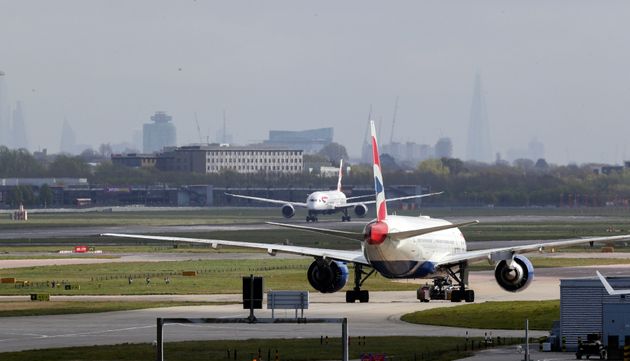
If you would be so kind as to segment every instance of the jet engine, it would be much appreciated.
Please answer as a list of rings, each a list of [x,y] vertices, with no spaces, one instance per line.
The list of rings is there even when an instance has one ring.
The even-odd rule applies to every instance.
[[[311,265],[308,270],[308,280],[311,286],[322,293],[331,293],[339,291],[346,285],[349,274],[348,267],[344,263],[337,261],[327,261],[323,259],[316,259]]]
[[[359,217],[364,217],[366,214],[368,210],[367,208],[368,207],[363,204],[359,204],[355,206],[354,210],[355,214]]]
[[[294,216],[295,212],[295,211],[294,207],[290,204],[284,204],[281,209],[282,215],[286,218],[290,218]]]
[[[510,260],[503,260],[497,263],[495,270],[495,278],[500,287],[509,292],[518,292],[526,289],[534,278],[534,268],[531,262],[526,257],[519,255],[515,255],[511,263]]]

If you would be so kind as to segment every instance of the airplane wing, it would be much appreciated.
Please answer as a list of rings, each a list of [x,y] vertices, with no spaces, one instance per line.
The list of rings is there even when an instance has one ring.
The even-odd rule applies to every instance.
[[[280,204],[282,205],[286,204],[290,204],[294,206],[295,207],[302,207],[306,208],[307,204],[306,203],[298,202],[294,202],[274,199],[270,199],[258,197],[249,196],[227,193],[225,193],[226,195],[238,198],[247,199],[276,204]]]
[[[600,237],[592,237],[572,239],[544,242],[527,245],[481,250],[451,254],[439,255],[430,260],[436,267],[456,264],[463,261],[476,261],[486,259],[494,262],[498,261],[511,259],[514,254],[525,253],[539,251],[549,248],[564,247],[594,242],[609,242],[630,241],[630,234],[624,235]]]
[[[441,194],[444,192],[437,192],[435,193],[430,193],[418,195],[404,196],[403,197],[391,198],[386,199],[386,202],[390,202],[409,199],[423,198]],[[368,204],[372,204],[376,203],[376,200],[369,200],[371,201],[359,202],[353,202],[347,203],[344,205],[337,206],[334,208],[341,209],[346,208],[353,207],[360,204],[366,205]]]
[[[178,242],[194,243],[201,244],[209,244],[215,249],[221,246],[229,246],[265,250],[269,255],[274,255],[278,252],[306,256],[319,257],[369,266],[369,264],[360,250],[352,251],[316,248],[285,245],[263,243],[236,241],[209,239],[204,239],[164,236],[105,233],[100,236],[139,239]]]

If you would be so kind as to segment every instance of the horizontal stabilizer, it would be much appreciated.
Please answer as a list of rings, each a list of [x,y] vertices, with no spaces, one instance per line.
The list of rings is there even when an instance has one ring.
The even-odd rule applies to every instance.
[[[288,224],[271,222],[265,222],[268,224],[288,228],[296,229],[335,236],[352,240],[363,241],[364,237],[363,233],[345,231],[329,229],[324,229],[313,227],[304,226]]]
[[[457,228],[479,223],[480,221],[477,220],[455,224],[450,224],[439,226],[419,229],[407,231],[388,233],[388,237],[395,239],[404,239],[422,235],[440,231],[448,229]]]

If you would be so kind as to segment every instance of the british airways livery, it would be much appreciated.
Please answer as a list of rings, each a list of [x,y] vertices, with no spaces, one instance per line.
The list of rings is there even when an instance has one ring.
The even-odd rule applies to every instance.
[[[245,199],[274,204],[282,204],[281,213],[286,218],[292,218],[295,214],[295,208],[306,208],[308,212],[306,219],[307,222],[318,222],[318,214],[333,214],[339,212],[343,213],[341,220],[343,222],[352,220],[349,214],[349,209],[354,209],[354,213],[361,218],[366,215],[368,210],[367,206],[376,203],[376,200],[364,201],[355,201],[359,199],[373,196],[360,196],[348,198],[342,191],[343,165],[343,158],[340,162],[337,186],[336,190],[326,191],[318,191],[308,194],[305,202],[294,202],[276,199],[265,198],[229,193],[224,193],[228,196]],[[426,194],[406,196],[389,199],[389,201],[396,201],[409,199],[422,198],[439,194],[442,192]]]

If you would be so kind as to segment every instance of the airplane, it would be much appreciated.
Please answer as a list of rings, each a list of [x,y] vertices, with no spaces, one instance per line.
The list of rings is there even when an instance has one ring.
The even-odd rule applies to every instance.
[[[281,211],[282,215],[286,218],[292,218],[295,214],[295,207],[305,208],[309,211],[306,217],[306,222],[318,222],[317,214],[333,214],[337,212],[342,212],[343,214],[341,218],[342,222],[351,221],[351,217],[348,212],[350,208],[354,208],[354,212],[358,217],[362,218],[366,215],[368,210],[367,205],[376,203],[376,200],[348,202],[357,199],[369,197],[373,197],[372,195],[352,197],[348,197],[341,191],[342,187],[343,167],[343,158],[340,162],[337,186],[336,190],[326,191],[318,191],[308,194],[305,202],[294,202],[282,200],[257,197],[228,193],[224,193],[228,196],[276,204],[282,204]],[[388,201],[394,201],[427,197],[440,194],[442,192],[400,197],[388,199]]]
[[[353,250],[339,250],[264,243],[147,235],[119,234],[108,233],[103,236],[208,244],[214,248],[228,246],[262,249],[272,256],[280,252],[313,257],[314,261],[307,270],[307,279],[312,287],[321,293],[331,293],[343,290],[351,275],[347,263],[354,264],[354,289],[346,291],[346,303],[369,302],[369,291],[361,289],[364,282],[376,272],[387,278],[396,279],[434,278],[434,288],[450,278],[456,282],[450,293],[450,302],[475,302],[475,292],[468,288],[469,263],[485,259],[495,265],[495,280],[502,289],[509,292],[523,291],[532,283],[534,276],[534,266],[522,253],[542,251],[546,248],[555,248],[597,242],[610,242],[630,240],[630,234],[601,237],[593,237],[551,241],[534,244],[467,251],[465,239],[459,228],[465,226],[478,223],[478,221],[455,223],[423,216],[416,217],[392,215],[388,214],[383,179],[374,123],[371,121],[371,129],[373,156],[373,168],[377,217],[365,225],[363,232],[356,232],[267,222],[278,226],[308,231],[355,241],[361,249]],[[372,268],[368,273],[364,268]]]

